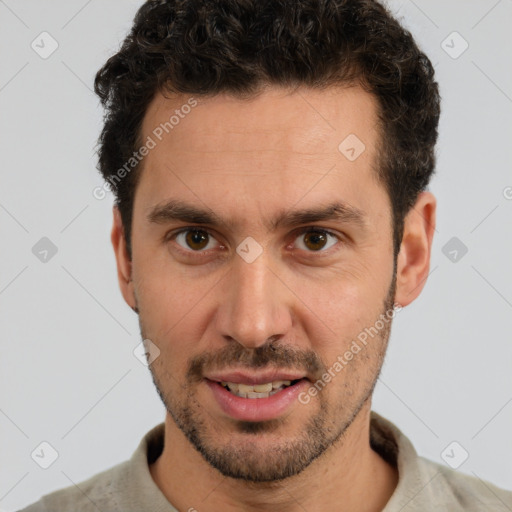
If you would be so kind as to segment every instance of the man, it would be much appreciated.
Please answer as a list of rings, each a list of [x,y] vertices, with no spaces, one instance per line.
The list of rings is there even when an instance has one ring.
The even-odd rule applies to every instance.
[[[95,87],[107,111],[100,141],[100,170],[116,196],[112,234],[120,287],[126,302],[138,315],[153,379],[167,411],[165,422],[148,433],[131,459],[78,485],[48,495],[25,511],[209,511],[324,510],[373,512],[512,510],[512,494],[418,457],[411,444],[393,424],[371,411],[371,397],[383,362],[394,314],[418,297],[428,275],[437,201],[426,189],[433,171],[440,98],[430,62],[403,28],[379,3],[370,0],[304,1],[229,0],[209,3],[189,1],[146,1],[122,47],[97,74]]]

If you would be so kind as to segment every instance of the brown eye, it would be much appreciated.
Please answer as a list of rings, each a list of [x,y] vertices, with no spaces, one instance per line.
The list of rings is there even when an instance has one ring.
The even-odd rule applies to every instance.
[[[201,251],[205,249],[209,249],[216,246],[216,241],[207,231],[200,229],[188,229],[181,232],[176,235],[176,242],[185,249],[196,251]]]
[[[208,244],[209,236],[207,232],[201,231],[189,231],[186,235],[186,240],[187,244],[191,249],[198,250],[204,249]]]
[[[309,249],[314,250],[320,250],[325,246],[327,242],[327,238],[325,234],[316,232],[311,232],[304,235],[304,243]]]
[[[301,234],[297,239],[296,247],[311,252],[317,252],[328,249],[338,241],[337,237],[329,232],[321,230],[311,230]]]

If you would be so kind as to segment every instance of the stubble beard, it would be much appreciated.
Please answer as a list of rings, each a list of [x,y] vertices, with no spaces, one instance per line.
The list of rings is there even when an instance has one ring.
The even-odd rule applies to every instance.
[[[198,381],[191,376],[194,362],[190,364],[187,383],[175,385],[175,391],[181,391],[181,399],[175,392],[165,393],[163,382],[170,384],[174,378],[160,365],[163,379],[158,377],[155,363],[149,366],[155,386],[162,401],[176,425],[207,462],[224,476],[257,484],[276,482],[299,474],[330,448],[341,443],[348,429],[365,405],[370,401],[381,370],[391,329],[390,320],[372,343],[378,343],[379,347],[361,358],[369,362],[370,374],[365,380],[365,386],[361,391],[351,388],[352,379],[346,376],[342,396],[334,406],[327,402],[325,393],[318,392],[318,411],[310,417],[294,437],[282,435],[291,428],[286,418],[258,422],[232,421],[234,432],[229,433],[216,422],[199,403],[194,392]],[[324,372],[326,367],[314,353],[281,353],[279,345],[267,345],[251,350],[238,346],[238,354],[230,354],[225,365],[244,359],[247,367],[271,366],[277,357],[277,363],[295,358],[303,366],[317,364],[316,371]],[[384,303],[384,314],[393,309],[396,281],[394,272],[392,283]],[[195,359],[196,372],[200,373],[199,364],[204,358]],[[353,404],[347,397],[358,394],[358,398]],[[142,335],[145,340],[143,322],[139,317]],[[218,363],[223,358],[218,354],[213,358]],[[353,359],[343,371],[355,364]],[[261,436],[265,437],[265,442],[261,444]],[[347,403],[351,404],[347,411]]]

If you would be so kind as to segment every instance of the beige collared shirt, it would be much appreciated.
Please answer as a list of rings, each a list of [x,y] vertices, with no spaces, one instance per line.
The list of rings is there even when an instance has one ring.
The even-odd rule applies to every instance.
[[[464,475],[444,466],[418,456],[410,441],[393,424],[373,411],[371,421],[371,445],[382,457],[398,467],[399,482],[391,498],[382,512],[512,512],[512,492],[500,489],[475,477]],[[179,512],[168,501],[152,479],[148,466],[162,453],[164,437],[164,422],[147,432],[129,460],[100,473],[77,485],[65,488],[45,496],[39,501],[22,510],[21,512],[147,512]]]

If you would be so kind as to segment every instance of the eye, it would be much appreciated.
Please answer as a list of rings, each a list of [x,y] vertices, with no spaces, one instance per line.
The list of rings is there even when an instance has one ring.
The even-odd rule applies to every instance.
[[[185,249],[199,252],[217,247],[219,244],[215,238],[207,231],[203,229],[193,229],[189,228],[180,232],[175,235],[175,239],[178,245]]]
[[[338,242],[339,238],[333,234],[327,231],[319,229],[309,229],[298,236],[294,244],[296,248],[310,252],[319,252],[327,250]]]

